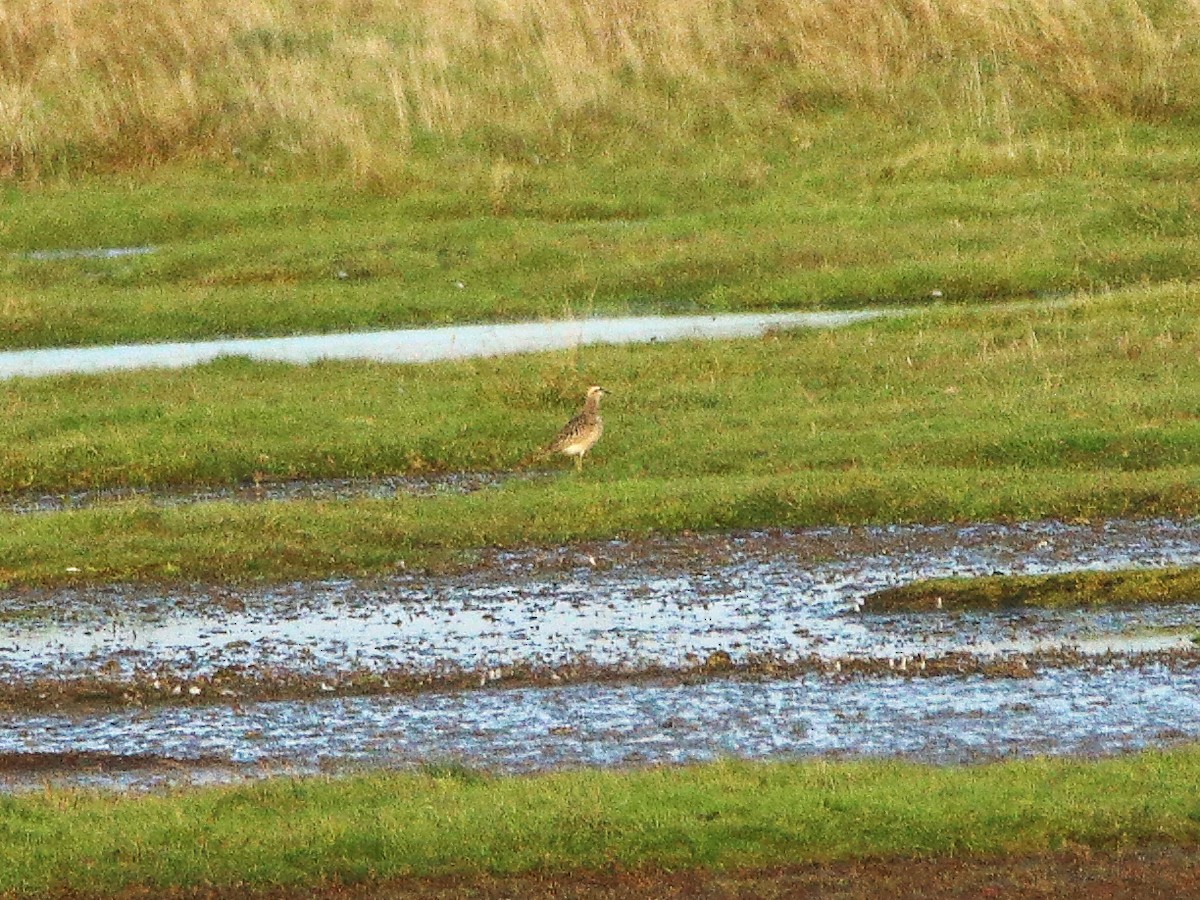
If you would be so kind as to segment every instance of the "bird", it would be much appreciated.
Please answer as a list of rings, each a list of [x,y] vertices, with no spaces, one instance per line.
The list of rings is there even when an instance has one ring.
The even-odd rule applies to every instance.
[[[597,385],[593,385],[587,389],[584,405],[580,412],[570,419],[557,435],[538,455],[542,458],[557,453],[574,457],[577,470],[582,469],[583,457],[596,443],[603,433],[603,421],[599,411],[601,398],[610,392]]]

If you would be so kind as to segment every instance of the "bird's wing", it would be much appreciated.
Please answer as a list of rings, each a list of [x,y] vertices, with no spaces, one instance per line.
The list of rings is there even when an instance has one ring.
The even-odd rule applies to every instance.
[[[558,452],[576,441],[585,428],[587,423],[586,413],[580,413],[575,416],[562,428],[554,439],[546,448],[546,452]]]

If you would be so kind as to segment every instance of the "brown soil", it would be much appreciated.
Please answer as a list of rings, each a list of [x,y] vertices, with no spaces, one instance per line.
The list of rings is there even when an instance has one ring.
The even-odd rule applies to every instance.
[[[534,900],[611,900],[618,898],[725,900],[757,898],[820,898],[824,900],[874,900],[879,897],[972,900],[991,898],[1044,898],[1048,900],[1152,900],[1200,897],[1200,850],[1194,847],[1153,847],[1103,853],[1082,848],[1069,852],[995,858],[976,857],[842,862],[727,871],[690,870],[670,872],[651,870],[591,872],[513,877],[457,877],[397,880],[355,887],[321,886],[259,892],[238,888],[178,892],[144,889],[125,890],[123,898],[161,897],[220,900],[239,896],[288,900],[299,897],[334,900],[496,900],[507,897]],[[85,895],[61,894],[66,899]]]
[[[95,772],[128,772],[151,768],[160,770],[228,766],[227,761],[214,757],[203,757],[187,760],[180,760],[152,754],[115,754],[97,751],[45,752],[0,752],[0,776],[11,775],[49,775],[90,771]]]
[[[637,669],[593,664],[585,659],[555,666],[510,665],[495,669],[452,669],[436,673],[406,669],[345,671],[335,677],[287,672],[265,672],[230,665],[214,676],[171,672],[164,668],[123,680],[100,677],[15,679],[0,684],[0,712],[84,711],[133,706],[235,704],[272,700],[308,700],[321,698],[419,694],[424,692],[559,686],[569,684],[682,684],[713,678],[783,679],[814,675],[837,679],[895,676],[913,679],[939,677],[1029,678],[1045,670],[1070,668],[1097,671],[1112,667],[1162,666],[1177,670],[1200,665],[1200,647],[1147,652],[1091,654],[1067,646],[996,658],[979,656],[963,651],[899,660],[891,657],[824,658],[816,655],[787,659],[764,653],[735,664],[724,650],[680,667],[649,665]]]

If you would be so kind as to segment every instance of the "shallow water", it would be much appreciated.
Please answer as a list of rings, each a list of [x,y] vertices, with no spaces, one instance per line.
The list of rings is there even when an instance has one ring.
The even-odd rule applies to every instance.
[[[442,360],[537,352],[595,344],[647,343],[662,341],[751,337],[773,329],[802,328],[832,328],[901,313],[897,310],[872,310],[827,312],[600,318],[506,324],[463,325],[421,329],[254,339],[224,339],[204,341],[27,350],[0,352],[0,378],[151,368],[182,368],[229,356],[303,364],[324,360],[364,359],[397,363],[422,363]]]
[[[1114,666],[1097,671],[1064,670],[1024,679],[833,679],[817,677],[786,681],[715,680],[677,685],[596,685],[291,702],[118,711],[84,717],[64,715],[0,716],[2,748],[152,754],[180,760],[223,758],[227,766],[205,763],[194,770],[156,767],[124,772],[84,772],[48,779],[117,787],[144,787],[184,781],[208,781],[286,772],[301,774],[376,767],[399,768],[450,761],[498,772],[529,772],[569,766],[620,766],[712,760],[716,758],[799,758],[812,755],[895,756],[938,762],[959,762],[1047,753],[1104,754],[1200,739],[1196,702],[1200,694],[1200,667],[1181,671],[1159,666],[1124,668]],[[0,785],[29,786],[34,779],[19,775],[0,776]]]
[[[7,680],[163,673],[165,690],[233,665],[259,672],[308,673],[329,682],[327,698],[251,703],[229,696],[199,707],[182,700],[134,708],[85,712],[0,713],[0,753],[85,750],[167,757],[180,764],[113,773],[79,770],[60,776],[78,783],[147,786],[175,781],[255,777],[268,772],[406,765],[445,758],[508,772],[571,765],[623,765],[736,756],[769,757],[830,753],[901,755],[944,762],[1025,753],[1104,753],[1200,737],[1200,656],[1190,638],[1200,623],[1200,603],[1129,609],[942,614],[862,615],[857,601],[873,590],[919,577],[1198,563],[1200,524],[1160,521],[1074,525],[1052,522],[1000,525],[828,529],[758,533],[635,544],[619,543],[495,555],[469,575],[332,582],[239,592],[90,590],[10,594],[0,598],[0,674]],[[655,666],[692,666],[717,650],[739,663],[758,653],[829,660],[829,667],[793,678],[692,677],[357,697],[338,697],[339,679],[353,671],[462,669],[487,673],[504,666],[587,659],[618,674]],[[1009,661],[1051,648],[1072,648],[1083,662],[990,675],[916,676],[917,662],[943,653]],[[908,672],[864,677],[839,674],[842,660],[887,659]],[[11,784],[31,784],[31,777],[15,773]]]
[[[0,674],[11,680],[168,669],[176,679],[209,675],[224,666],[284,669],[335,678],[340,671],[482,669],[521,665],[554,666],[585,659],[592,665],[634,670],[655,665],[680,668],[722,650],[736,663],[766,652],[785,659],[816,655],[827,658],[930,656],[960,651],[991,655],[1064,646],[1127,651],[1187,647],[1186,630],[1200,624],[1200,605],[1186,604],[1125,610],[1021,610],[984,614],[863,615],[857,611],[862,598],[874,590],[926,577],[1200,563],[1200,524],[1157,521],[1082,526],[1048,522],[1012,526],[996,525],[831,529],[695,540],[679,561],[614,542],[547,563],[533,554],[500,554],[484,572],[457,576],[338,581],[236,591],[96,588],[0,595]]]
[[[177,489],[130,487],[48,493],[25,492],[0,499],[0,510],[21,514],[57,511],[130,501],[146,502],[166,507],[208,502],[273,502],[301,500],[392,499],[400,495],[427,496],[470,493],[517,479],[526,480],[552,476],[548,473],[528,472],[479,472],[421,476],[380,476],[369,478],[339,478],[253,483]]]
[[[75,259],[116,259],[125,257],[146,255],[156,252],[157,248],[153,246],[145,245],[141,246],[76,248],[31,251],[17,255],[31,260],[42,261],[57,261]]]

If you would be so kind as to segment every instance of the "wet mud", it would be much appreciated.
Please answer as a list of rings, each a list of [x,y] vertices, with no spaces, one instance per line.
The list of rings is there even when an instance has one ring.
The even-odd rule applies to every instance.
[[[770,758],[896,756],[946,764],[1049,753],[1108,754],[1195,740],[1200,734],[1195,714],[1200,668],[1149,664],[1051,670],[1015,680],[976,676],[916,679],[885,677],[766,679],[709,678],[689,683],[582,684],[563,687],[457,691],[297,702],[132,708],[81,715],[54,713],[3,717],[4,740],[34,744],[44,753],[99,751],[115,755],[150,755],[182,761],[218,758],[244,775],[339,773],[379,767],[411,769],[436,760],[498,773],[537,772],[567,767],[626,766],[707,761],[727,756]],[[107,784],[118,787],[145,786],[143,773],[107,772]],[[16,773],[0,782],[18,787],[30,780]],[[97,772],[88,783],[102,787],[106,780]]]
[[[150,754],[118,754],[96,750],[88,751],[70,750],[62,752],[14,751],[0,754],[0,775],[89,771],[102,772],[124,772],[161,767],[165,765],[186,765],[196,767],[208,765],[221,766],[223,761],[216,758],[198,758],[182,761]]]
[[[167,507],[207,502],[261,503],[304,500],[331,501],[357,499],[393,499],[398,496],[434,496],[472,493],[515,480],[529,480],[548,476],[535,472],[480,472],[404,476],[249,482],[240,484],[196,488],[132,487],[62,492],[34,492],[0,495],[0,511],[18,514],[28,514],[69,510],[122,502],[138,502]]]
[[[1200,852],[1193,846],[1153,845],[1115,849],[1067,848],[1051,853],[1013,853],[997,856],[973,854],[811,862],[771,867],[675,867],[671,869],[606,867],[602,869],[498,875],[460,874],[419,878],[407,877],[349,885],[309,885],[261,889],[208,887],[197,889],[130,888],[121,897],[169,897],[175,900],[215,900],[250,897],[260,900],[468,900],[631,900],[784,900],[877,900],[881,897],[927,900],[979,900],[983,898],[1024,898],[1028,900],[1164,900],[1200,896]]]
[[[1197,564],[1200,559],[1200,524],[1159,520],[1072,524],[1057,522],[775,531],[487,553],[464,572],[255,588],[99,588],[0,594],[0,753],[100,753],[176,760],[190,774],[336,771],[363,766],[407,766],[442,758],[503,772],[576,765],[627,765],[740,755],[878,754],[951,761],[1040,752],[1104,753],[1200,738],[1199,605],[885,615],[863,613],[863,599],[874,591],[918,578]],[[144,769],[90,773],[88,783],[133,786],[161,783]],[[32,778],[16,771],[0,781],[17,786]]]

